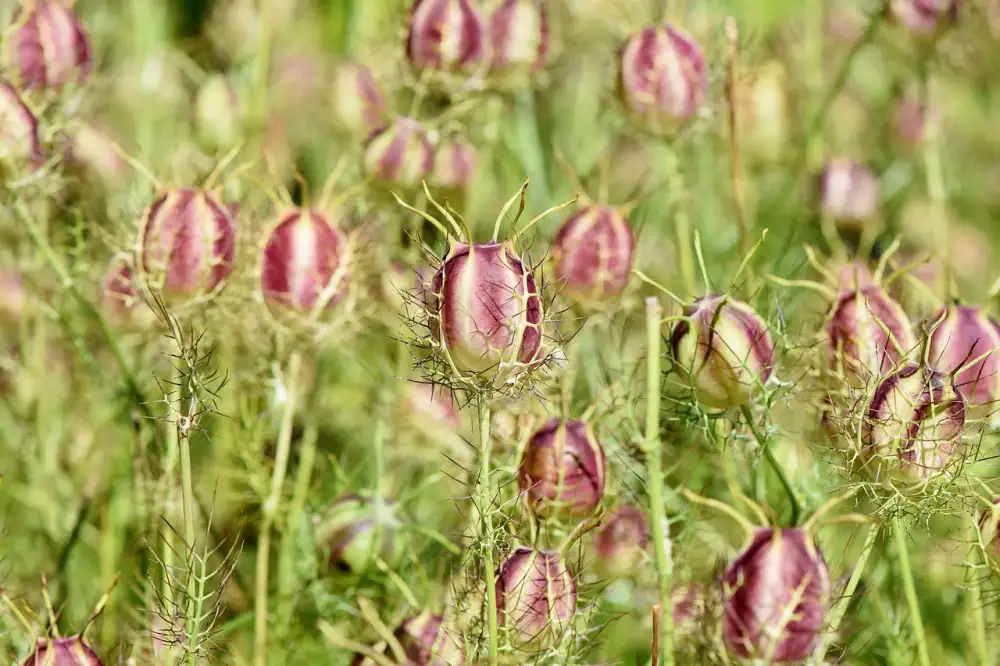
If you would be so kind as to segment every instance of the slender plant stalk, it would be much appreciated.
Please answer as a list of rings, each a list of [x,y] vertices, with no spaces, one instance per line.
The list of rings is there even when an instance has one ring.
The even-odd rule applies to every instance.
[[[870,528],[863,546],[862,551],[855,565],[854,569],[842,595],[834,607],[830,617],[829,626],[829,631],[825,633],[824,648],[816,653],[821,658],[825,655],[825,642],[835,636],[850,604],[875,545],[880,529],[877,524],[873,524]]]
[[[755,439],[762,450],[769,465],[775,473],[789,498],[792,507],[791,526],[797,526],[801,512],[801,507],[792,485],[780,462],[775,458],[768,441],[760,431],[748,405],[742,405],[740,409]]]
[[[184,523],[184,552],[194,551],[196,543],[194,520],[195,505],[189,433],[177,425],[180,448],[180,452],[182,487],[182,499]],[[196,601],[200,604],[201,595],[196,593],[193,588],[196,578],[193,570],[189,577],[187,591],[187,607],[186,612],[188,641],[194,644],[197,640],[197,627],[199,614],[195,609]],[[195,666],[197,659],[197,650],[188,650],[187,659],[190,666]]]
[[[683,285],[686,292],[685,296],[693,297],[696,292],[695,270],[692,252],[693,239],[691,221],[686,208],[686,193],[677,155],[673,147],[665,147],[665,168],[668,185],[674,197],[674,222],[676,233],[676,251]]]
[[[726,89],[728,102],[729,150],[733,203],[739,232],[739,245],[741,253],[745,255],[750,249],[748,241],[748,222],[745,201],[744,178],[740,153],[740,128],[737,110],[739,102],[738,95],[739,72],[738,67],[738,46],[739,34],[737,24],[734,18],[728,17],[725,24],[728,44]]]
[[[664,666],[673,666],[673,629],[671,593],[673,566],[668,534],[665,529],[666,521],[664,510],[661,447],[659,432],[660,423],[659,419],[661,388],[661,339],[660,324],[662,317],[662,306],[654,296],[646,300],[647,342],[647,390],[645,447],[650,505],[656,564],[659,577],[661,616],[658,639],[659,651],[658,662]]]
[[[254,662],[255,666],[265,666],[267,653],[269,553],[271,540],[271,532],[279,506],[290,453],[292,430],[298,395],[298,382],[301,363],[301,354],[296,351],[291,354],[287,368],[285,381],[286,399],[278,439],[275,463],[271,481],[270,491],[263,507],[263,519],[257,553],[255,604],[255,643]]]
[[[478,501],[483,522],[483,534],[485,542],[485,578],[487,597],[489,656],[490,666],[498,666],[498,649],[497,602],[495,585],[496,575],[494,558],[493,529],[491,507],[492,495],[490,477],[490,464],[492,443],[491,434],[491,412],[486,396],[479,396],[480,459],[481,467]]]
[[[166,450],[164,458],[164,469],[162,478],[164,503],[163,517],[169,520],[174,509],[176,500],[176,476],[179,453],[179,433],[177,427],[172,422],[166,430]],[[165,605],[170,610],[174,599],[173,586],[171,577],[175,567],[175,559],[176,549],[173,543],[173,534],[171,530],[165,528],[161,546],[163,571],[162,592]],[[177,404],[175,395],[171,393],[169,403],[173,409]]]
[[[989,643],[986,631],[986,623],[985,612],[980,580],[976,570],[971,569],[971,579],[967,596],[967,611],[969,615],[969,629],[971,645],[971,654],[980,666],[989,666],[991,662],[989,655]],[[977,544],[979,539],[979,532],[977,522],[970,513],[969,517],[971,542]],[[976,546],[973,550],[980,554],[972,557],[982,558],[982,550]]]
[[[917,653],[919,666],[930,666],[930,660],[926,643],[926,638],[920,611],[919,602],[915,587],[906,540],[906,534],[899,516],[892,517],[892,527],[897,548],[897,556],[905,594],[910,614],[911,625],[917,641]]]

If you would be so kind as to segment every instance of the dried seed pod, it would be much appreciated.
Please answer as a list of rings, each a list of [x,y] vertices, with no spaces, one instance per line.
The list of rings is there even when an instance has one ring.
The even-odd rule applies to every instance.
[[[423,127],[415,120],[404,117],[400,117],[372,134],[367,143],[364,160],[365,170],[376,180],[387,184],[408,187],[416,186],[431,173],[434,166],[434,149]]]
[[[261,292],[267,303],[301,313],[311,313],[331,308],[341,301],[346,294],[348,279],[349,248],[347,238],[330,220],[328,216],[319,210],[297,208],[282,214],[267,237],[262,253],[259,276]]]
[[[81,24],[72,10],[72,4],[63,0],[33,0],[19,5],[13,15],[14,30],[5,36],[2,52],[2,66],[20,87],[27,89],[42,88],[57,88],[72,80],[83,80],[89,72],[92,64],[88,40]]]
[[[919,37],[934,37],[941,31],[953,25],[957,19],[958,13],[958,0],[891,0],[889,7],[890,16],[900,25],[907,29],[913,35]]]
[[[235,254],[235,223],[227,210],[211,194],[193,189],[179,189],[165,192],[151,205],[144,218],[138,241],[139,272],[140,278],[150,291],[159,292],[169,301],[184,301],[216,292],[232,270]]]
[[[547,10],[542,0],[500,0],[499,5],[491,12],[489,19],[489,34],[491,46],[491,71],[498,74],[524,76],[535,73],[544,66],[549,50],[550,30]]]
[[[359,575],[369,570],[379,558],[390,567],[394,567],[401,559],[405,548],[398,535],[400,524],[393,504],[383,497],[373,501],[351,493],[340,497],[329,507],[316,527],[316,543],[328,557],[329,566],[342,572]]]
[[[409,32],[406,45],[406,57],[416,70],[431,69],[446,71],[468,70],[479,64],[484,55],[485,25],[475,5],[469,0],[415,0],[411,10]]]
[[[627,39],[620,49],[618,55],[617,89],[619,98],[627,114],[639,125],[658,134],[670,133],[694,116],[704,101],[707,87],[706,63],[701,48],[690,36],[673,24],[649,25]]]
[[[431,282],[428,313],[432,336],[441,344],[451,366],[460,373],[476,376],[491,375],[497,378],[509,377],[526,367],[530,367],[542,361],[542,304],[531,267],[518,256],[512,243],[469,244],[452,241],[441,267]]]
[[[33,652],[22,662],[22,666],[102,666],[102,662],[95,651],[88,645],[81,636],[73,636],[57,638],[38,638]]]
[[[844,159],[836,159],[827,163],[819,178],[820,203],[821,213],[843,226],[853,228],[860,228],[874,221],[879,212],[881,194],[878,182],[875,176],[867,166]]]
[[[862,435],[870,456],[870,463],[877,465],[873,471],[881,476],[883,464],[895,480],[912,483],[923,483],[941,474],[953,463],[960,451],[961,439],[966,421],[966,402],[950,377],[939,371],[915,364],[911,364],[885,377],[878,385],[869,404],[866,417],[862,426]]]
[[[555,273],[563,294],[586,309],[596,310],[618,299],[629,282],[633,265],[635,239],[627,219],[620,211],[610,206],[592,204],[583,206],[567,219],[553,239],[551,253],[555,268]]]
[[[336,125],[342,130],[350,134],[367,136],[385,123],[387,110],[384,94],[370,69],[361,63],[348,62],[340,65],[335,71],[332,103]]]
[[[14,88],[4,81],[0,79],[0,169],[8,165],[16,167],[27,164],[33,166],[39,165],[43,159],[38,132],[38,124],[35,117]]]
[[[956,386],[972,407],[976,407],[978,412],[995,412],[993,405],[1000,397],[1000,323],[982,308],[954,303],[936,313],[929,324],[930,340],[928,359],[932,366],[949,374],[964,368],[955,378]]]
[[[726,409],[747,404],[770,377],[775,361],[774,346],[766,324],[760,316],[748,305],[725,296],[708,295],[699,299],[685,310],[686,319],[676,323],[671,336],[671,349],[677,370],[694,391],[696,398],[705,405],[713,408]]]
[[[727,568],[722,578],[723,605],[724,609],[722,635],[729,653],[741,659],[763,659],[770,663],[789,663],[801,661],[810,656],[820,642],[831,589],[827,565],[812,537],[805,530],[794,528],[758,528],[754,532],[750,543]]]
[[[435,151],[433,168],[429,179],[434,185],[444,188],[466,188],[474,178],[477,162],[477,155],[475,147],[464,138],[459,135],[451,135],[439,144]]]
[[[199,140],[210,150],[226,150],[235,145],[242,135],[243,115],[240,99],[234,86],[228,78],[220,74],[213,74],[208,77],[197,92],[194,104],[194,124]]]
[[[843,376],[855,387],[862,387],[893,369],[916,347],[916,340],[909,320],[902,308],[880,286],[870,285],[862,288],[841,293],[831,308],[826,327],[827,350],[830,367]]]
[[[444,617],[425,611],[418,615],[405,619],[394,633],[409,661],[407,666],[462,666],[465,662],[464,648],[454,634],[445,624]]]
[[[519,547],[503,561],[500,567],[495,583],[499,625],[511,630],[512,640],[521,645],[532,645],[545,646],[557,639],[567,628],[576,611],[577,599],[576,584],[572,573],[559,553]]]
[[[605,487],[606,463],[604,449],[594,436],[589,424],[583,421],[551,418],[527,442],[520,461],[518,476],[520,490],[536,513],[544,516],[556,514],[580,515],[589,513],[597,507],[603,496]]]
[[[633,574],[646,557],[646,550],[650,542],[650,535],[646,520],[641,510],[634,506],[624,505],[614,512],[594,535],[594,548],[599,569],[604,576],[613,579],[628,577]]]

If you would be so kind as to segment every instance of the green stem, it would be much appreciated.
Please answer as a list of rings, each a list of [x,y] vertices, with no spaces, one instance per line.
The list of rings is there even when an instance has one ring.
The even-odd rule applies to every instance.
[[[164,460],[164,469],[162,479],[163,487],[163,518],[170,521],[175,506],[176,492],[176,471],[179,454],[179,433],[175,424],[170,423],[166,433],[166,450]],[[175,569],[175,559],[176,549],[173,544],[172,533],[170,529],[164,529],[161,547],[163,569],[162,592],[165,605],[172,613],[173,592],[172,573]],[[177,401],[172,392],[168,399],[172,410],[176,407]]]
[[[269,552],[271,541],[271,532],[279,506],[290,453],[292,431],[298,395],[298,382],[301,359],[300,353],[296,351],[290,355],[285,381],[286,397],[280,428],[274,469],[272,474],[270,491],[263,507],[263,519],[258,545],[255,584],[255,639],[254,662],[255,666],[265,666],[267,654]]]
[[[880,530],[878,524],[873,524],[870,528],[859,557],[843,594],[835,605],[830,617],[829,630],[826,635],[832,638],[836,633],[851,601],[866,567],[867,562],[872,552]],[[817,653],[822,657],[824,651]]]
[[[801,507],[790,480],[779,462],[775,457],[767,440],[760,431],[748,405],[742,405],[740,409],[754,437],[764,454],[766,460],[778,478],[790,500],[792,510],[791,521],[792,526],[797,525],[800,517]]]
[[[980,666],[989,666],[991,662],[989,656],[989,644],[986,632],[986,621],[980,580],[975,569],[971,569],[972,577],[967,596],[967,611],[972,618],[969,624],[971,636],[971,652]],[[973,543],[978,543],[979,537],[978,523],[970,513],[969,518],[971,539]],[[978,546],[973,549],[979,553],[978,557],[982,559],[982,551]]]
[[[899,563],[900,574],[903,581],[904,591],[910,614],[911,625],[917,641],[917,650],[918,662],[920,666],[930,666],[930,660],[926,643],[926,639],[920,611],[919,602],[915,587],[906,540],[906,534],[898,514],[892,518],[892,527],[897,550],[897,556]]]
[[[179,435],[182,485],[182,498],[184,522],[184,552],[194,551],[195,545],[194,508],[195,506],[189,435],[186,431],[181,431]],[[192,589],[195,579],[193,570],[188,580],[187,595],[187,607],[186,611],[188,642],[191,647],[197,646],[198,634],[197,627],[199,614],[196,610],[196,601],[200,603],[201,595]],[[191,648],[187,653],[187,659],[190,666],[196,666],[197,650]]]
[[[674,657],[671,591],[673,568],[672,557],[665,528],[666,522],[663,499],[663,478],[659,421],[661,389],[661,339],[660,324],[662,317],[662,306],[654,296],[646,300],[647,344],[647,390],[645,448],[655,557],[659,576],[661,617],[658,661],[665,666],[672,666]]]
[[[483,530],[485,557],[485,577],[487,597],[489,652],[489,662],[491,666],[498,666],[498,647],[497,604],[495,585],[496,574],[494,559],[493,529],[491,507],[492,496],[490,478],[490,464],[492,443],[491,432],[491,412],[486,397],[479,396],[480,459],[481,466],[478,502],[483,522]]]
[[[676,254],[685,291],[685,296],[694,297],[697,288],[693,255],[693,240],[691,221],[685,205],[686,192],[677,154],[672,147],[665,147],[665,174],[668,186],[673,196],[674,218],[676,234]]]

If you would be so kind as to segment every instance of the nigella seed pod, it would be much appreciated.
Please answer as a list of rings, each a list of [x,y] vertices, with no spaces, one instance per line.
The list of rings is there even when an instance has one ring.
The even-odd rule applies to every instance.
[[[984,548],[986,555],[995,563],[1000,563],[1000,497],[993,500],[993,505],[989,510],[985,511],[979,523],[979,527],[981,542]]]
[[[693,390],[697,399],[708,407],[726,409],[747,404],[770,377],[775,361],[774,346],[766,324],[753,308],[748,305],[725,296],[708,295],[699,299],[685,310],[686,319],[676,323],[671,336],[671,347],[676,369]]]
[[[131,263],[125,255],[116,255],[112,259],[108,270],[102,282],[102,294],[104,304],[107,310],[117,315],[122,315],[130,311],[141,302],[134,276]]]
[[[842,292],[832,306],[826,327],[829,363],[831,368],[840,373],[854,386],[860,387],[894,369],[916,345],[915,337],[909,320],[902,308],[880,286],[870,285],[859,289]]]
[[[151,291],[160,291],[168,300],[181,301],[215,293],[232,270],[235,253],[235,223],[227,210],[211,194],[193,189],[178,189],[163,194],[152,204],[145,216],[140,234],[137,254],[139,258],[140,278]]]
[[[102,662],[95,651],[79,636],[58,638],[38,638],[33,652],[22,662],[22,666],[102,666]]]
[[[994,317],[978,307],[954,303],[937,312],[929,324],[930,340],[928,359],[934,367],[944,372],[951,373],[960,370],[955,379],[957,388],[972,406],[988,413],[995,411],[993,404],[1000,396],[1000,325]]]
[[[194,124],[199,139],[209,150],[226,150],[236,144],[242,134],[242,112],[240,100],[231,81],[221,74],[216,74],[208,77],[197,93],[194,105]]]
[[[467,244],[453,241],[441,266],[432,281],[429,295],[429,322],[432,334],[441,345],[454,369],[477,376],[491,374],[499,379],[514,375],[520,368],[533,366],[542,360],[542,303],[531,267],[518,257],[512,243]]]
[[[939,113],[937,108],[924,104],[917,95],[910,94],[904,96],[897,100],[893,116],[893,128],[896,134],[904,143],[917,145],[921,143],[926,129],[937,125],[939,121]]]
[[[91,124],[74,121],[67,129],[66,163],[70,165],[89,183],[97,184],[107,188],[117,188],[128,179],[130,167],[115,148],[115,142],[106,132]]]
[[[520,490],[534,511],[540,515],[564,514],[575,515],[587,514],[595,509],[602,499],[605,487],[606,461],[603,448],[594,436],[589,424],[583,421],[551,418],[529,439],[522,454],[518,476]]]
[[[370,68],[360,63],[348,62],[340,65],[335,71],[332,103],[336,125],[342,130],[351,134],[368,136],[386,121],[386,103],[384,95]]]
[[[437,187],[459,189],[467,187],[474,178],[477,162],[477,154],[474,146],[461,136],[454,135],[447,138],[438,145],[435,152],[433,168],[429,180]]]
[[[74,79],[83,80],[89,72],[92,64],[88,40],[79,21],[72,11],[71,3],[61,0],[32,0],[24,3],[15,10],[13,17],[14,30],[6,36],[2,54],[3,67],[22,88],[57,88]]]
[[[454,633],[445,625],[443,617],[426,611],[418,615],[404,620],[396,631],[395,636],[412,666],[462,666],[465,662],[464,650]]]
[[[404,544],[400,541],[398,532],[400,524],[393,504],[383,497],[370,500],[351,493],[337,499],[321,519],[316,529],[316,542],[327,556],[330,567],[345,573],[360,575],[369,570],[379,557],[388,567],[394,567],[402,557]]]
[[[826,165],[819,178],[820,206],[822,214],[844,226],[858,228],[870,223],[878,215],[881,195],[879,185],[875,176],[867,166],[844,159],[834,159]]]
[[[16,168],[26,164],[33,166],[39,165],[43,160],[38,133],[38,124],[35,117],[14,88],[0,79],[0,169],[9,165]]]
[[[913,35],[919,37],[933,37],[943,30],[954,24],[958,15],[958,0],[892,0],[889,5],[889,11],[891,16],[896,22],[904,27]]]
[[[875,283],[874,276],[869,267],[861,261],[852,261],[840,265],[834,268],[832,272],[836,279],[834,286],[841,292],[848,292],[863,289],[872,285]]]
[[[283,214],[267,237],[262,253],[259,274],[262,295],[268,304],[303,314],[322,311],[334,306],[342,300],[347,290],[349,254],[348,239],[329,219],[327,215],[315,209],[296,208]]]
[[[468,0],[416,0],[411,9],[410,25],[406,46],[406,57],[416,70],[431,69],[449,71],[467,70],[479,64],[484,54],[485,27],[476,7]]]
[[[499,5],[492,12],[489,19],[489,28],[491,47],[491,72],[503,74],[527,75],[536,72],[544,66],[549,50],[550,31],[547,10],[542,0],[501,0]]]
[[[727,649],[732,655],[742,659],[765,659],[770,663],[791,663],[803,660],[810,656],[820,642],[831,589],[827,565],[812,537],[805,530],[794,528],[759,528],[754,531],[750,543],[727,568],[722,578],[723,608],[722,634]]]
[[[736,104],[736,117],[741,136],[742,149],[753,158],[762,161],[773,161],[779,158],[787,146],[789,137],[789,108],[785,70],[779,61],[775,60],[739,78],[734,87],[733,94]]]
[[[619,98],[627,114],[639,125],[658,134],[670,133],[694,116],[704,101],[707,88],[707,76],[706,63],[700,46],[687,34],[675,26],[664,24],[648,26],[626,40],[618,52],[617,86]]]
[[[566,220],[553,240],[551,254],[554,262],[556,278],[563,294],[586,309],[595,310],[617,299],[625,289],[631,276],[635,243],[634,235],[626,217],[614,207],[594,204],[583,206]]]
[[[960,452],[960,441],[966,422],[966,402],[950,377],[939,371],[915,364],[911,364],[885,377],[876,388],[870,402],[862,428],[862,436],[875,467],[874,473],[881,475],[881,465],[885,464],[894,479],[910,483],[924,483],[946,471]]]
[[[634,506],[625,505],[616,510],[602,525],[594,537],[594,548],[599,569],[604,576],[613,579],[623,578],[633,574],[646,557],[646,550],[650,541],[650,535],[645,518],[641,510]]]
[[[513,640],[520,645],[536,644],[542,646],[550,644],[565,631],[576,611],[577,595],[575,579],[560,554],[556,552],[535,550],[527,547],[519,547],[501,563],[495,583],[499,625],[511,630]]]
[[[365,151],[364,163],[367,173],[376,180],[391,185],[398,185],[406,187],[415,187],[432,172],[434,165],[434,148],[423,127],[415,120],[401,116],[371,135],[368,141]]]

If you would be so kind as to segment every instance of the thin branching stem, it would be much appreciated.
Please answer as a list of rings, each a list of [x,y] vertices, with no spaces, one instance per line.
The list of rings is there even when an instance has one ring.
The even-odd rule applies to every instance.
[[[986,631],[986,619],[980,577],[975,567],[970,572],[969,588],[967,594],[967,611],[969,615],[969,639],[971,644],[970,654],[980,666],[988,666],[991,662],[989,655],[989,643]],[[968,518],[971,542],[976,545],[973,549],[974,553],[972,557],[980,561],[982,557],[982,549],[978,547],[979,535],[978,525],[973,515],[969,513]]]
[[[895,515],[892,519],[892,528],[897,550],[897,558],[899,565],[899,572],[902,578],[905,595],[910,615],[910,621],[917,643],[917,659],[919,666],[930,666],[930,662],[925,633],[920,610],[919,601],[916,591],[906,540],[906,531],[899,516]]]
[[[478,399],[479,416],[480,460],[481,467],[478,500],[483,523],[485,577],[488,618],[489,662],[491,666],[498,666],[498,650],[497,601],[495,585],[496,575],[494,557],[493,530],[491,507],[492,498],[490,478],[490,464],[492,444],[491,430],[492,418],[490,407],[486,397],[481,395]]]
[[[829,630],[826,635],[831,638],[835,636],[851,602],[869,559],[872,553],[880,531],[879,524],[873,524],[870,528],[858,559],[843,593],[834,607],[830,617]]]
[[[686,297],[693,297],[696,292],[696,283],[694,261],[692,254],[692,230],[691,221],[686,208],[686,192],[677,154],[673,147],[665,147],[665,173],[670,189],[674,196],[674,224],[676,232],[676,253]]]
[[[754,437],[761,449],[768,463],[778,478],[788,496],[791,506],[791,526],[797,525],[800,517],[801,507],[793,487],[786,473],[780,463],[775,457],[767,439],[759,429],[751,411],[748,405],[742,405],[740,409]]]

